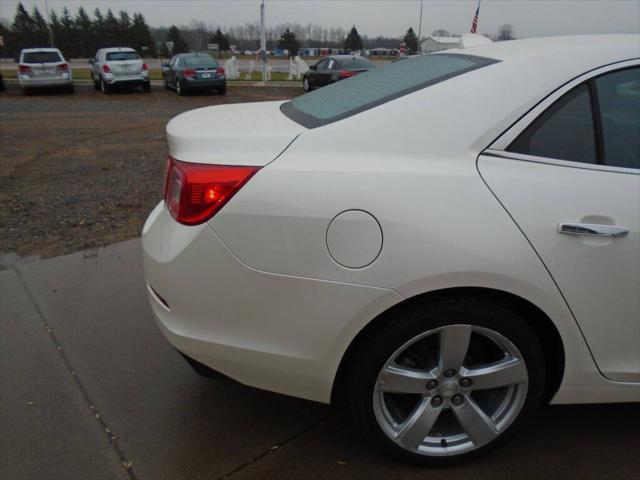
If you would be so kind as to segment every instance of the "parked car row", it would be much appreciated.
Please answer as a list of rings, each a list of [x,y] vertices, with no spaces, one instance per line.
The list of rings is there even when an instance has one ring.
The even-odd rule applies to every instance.
[[[134,49],[126,47],[99,48],[94,58],[87,60],[91,65],[90,77],[95,89],[107,94],[119,87],[136,87],[147,93],[151,91],[149,67]],[[167,63],[162,64],[162,78],[165,89],[175,89],[179,96],[189,91],[202,90],[215,90],[221,94],[226,94],[226,76],[224,67],[206,53],[186,53],[176,55]],[[72,94],[74,90],[71,67],[58,48],[34,48],[22,50],[19,60],[18,71],[18,80],[23,93],[29,94],[33,89],[59,87]],[[4,83],[0,75],[0,91],[4,90]]]

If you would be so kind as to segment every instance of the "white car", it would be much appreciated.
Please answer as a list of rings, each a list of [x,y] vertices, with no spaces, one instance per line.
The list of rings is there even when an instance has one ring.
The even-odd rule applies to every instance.
[[[91,77],[95,90],[100,90],[106,94],[116,87],[141,87],[143,92],[147,93],[151,91],[151,87],[148,66],[134,49],[127,47],[116,47],[112,48],[104,48],[97,51],[95,57],[88,61],[92,65],[91,72]]]
[[[23,49],[20,54],[18,68],[18,81],[23,93],[28,94],[33,89],[48,88],[55,87],[64,88],[69,94],[74,92],[71,68],[63,56],[60,50],[56,48],[30,48],[28,49]]]
[[[464,460],[485,452],[509,436],[542,403],[640,402],[640,36],[618,35],[520,40],[449,51],[404,60],[288,101],[207,107],[182,114],[167,124],[169,159],[164,198],[151,213],[142,234],[149,297],[158,325],[171,344],[202,370],[206,366],[247,385],[321,402],[347,401],[362,432],[389,452],[407,460],[438,464]]]

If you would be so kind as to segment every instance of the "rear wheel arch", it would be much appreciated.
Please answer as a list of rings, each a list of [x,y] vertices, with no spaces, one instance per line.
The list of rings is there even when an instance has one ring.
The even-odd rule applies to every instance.
[[[493,302],[500,306],[509,308],[521,314],[535,334],[543,350],[546,368],[546,383],[542,401],[548,403],[560,386],[564,374],[565,360],[565,352],[561,337],[553,321],[539,308],[529,301],[519,296],[505,291],[478,287],[458,287],[424,293],[410,298],[392,307],[380,314],[366,325],[352,340],[342,357],[334,379],[331,397],[331,404],[341,406],[346,403],[346,385],[352,363],[362,348],[400,312],[430,302],[440,301],[447,298],[456,298],[463,299],[473,298]]]

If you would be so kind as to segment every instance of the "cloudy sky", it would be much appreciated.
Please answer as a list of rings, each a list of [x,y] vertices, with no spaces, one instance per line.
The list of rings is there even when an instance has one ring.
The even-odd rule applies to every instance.
[[[494,33],[504,23],[512,24],[517,37],[591,33],[640,33],[640,0],[483,0],[480,13],[479,32]],[[346,28],[355,23],[361,33],[371,36],[381,35],[399,36],[411,25],[417,30],[420,6],[420,0],[266,0],[268,23],[275,24],[283,22],[316,23],[327,27],[340,26]],[[217,25],[233,25],[256,21],[259,17],[259,0],[48,0],[49,7],[59,12],[66,5],[73,13],[81,6],[91,13],[95,8],[142,12],[151,26],[188,24],[193,18]],[[477,4],[476,0],[424,0],[423,33],[430,34],[436,27],[459,33],[468,31]],[[18,2],[13,0],[0,0],[0,18],[12,19]],[[43,12],[45,0],[23,0],[23,4],[30,9],[36,6]]]

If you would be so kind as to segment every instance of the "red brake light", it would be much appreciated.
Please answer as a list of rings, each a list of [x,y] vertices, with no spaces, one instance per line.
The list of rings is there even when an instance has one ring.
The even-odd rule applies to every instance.
[[[181,162],[169,157],[165,185],[165,202],[172,217],[177,221],[185,225],[196,225],[206,222],[216,214],[259,169],[259,167],[214,165]]]
[[[23,65],[21,63],[18,67],[19,72],[21,73],[25,73],[32,72],[32,68],[27,65]]]
[[[351,71],[347,70],[341,70],[340,73],[340,78],[348,78],[356,75],[356,72]]]
[[[111,70],[108,64],[103,64],[102,67],[103,72],[106,73],[111,73]]]
[[[193,69],[185,69],[183,72],[184,77],[190,78],[196,75],[196,71]]]
[[[142,66],[142,70],[146,71],[147,69],[148,71],[148,65],[145,63],[143,63]]]
[[[218,66],[216,70],[217,74],[223,75],[224,73],[225,75],[225,68],[221,66]]]
[[[69,69],[69,65],[66,63],[62,63],[58,65],[57,64],[57,69],[63,71],[68,71]]]

